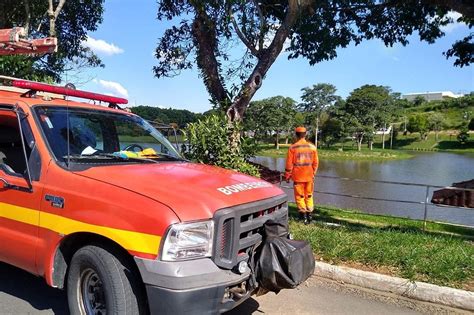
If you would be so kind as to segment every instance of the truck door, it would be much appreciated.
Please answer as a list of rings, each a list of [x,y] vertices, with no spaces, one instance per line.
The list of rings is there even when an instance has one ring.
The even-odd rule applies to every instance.
[[[40,182],[40,164],[36,143],[27,120],[27,115],[17,106],[0,104],[0,260],[36,274],[35,261],[36,249],[38,241],[39,210],[42,191],[42,186]]]

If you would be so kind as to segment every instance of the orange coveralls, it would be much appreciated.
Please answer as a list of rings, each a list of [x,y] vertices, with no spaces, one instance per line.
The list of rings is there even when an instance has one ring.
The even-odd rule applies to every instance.
[[[294,183],[294,194],[299,213],[311,213],[314,209],[313,193],[314,187],[314,179],[318,166],[318,156],[316,147],[311,143],[307,141],[303,138],[289,147],[286,163],[285,176],[286,180],[292,179]]]

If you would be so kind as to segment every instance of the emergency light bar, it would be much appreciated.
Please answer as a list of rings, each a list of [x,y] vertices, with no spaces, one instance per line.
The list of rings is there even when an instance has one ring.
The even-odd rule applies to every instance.
[[[12,86],[19,88],[26,89],[38,92],[45,92],[86,99],[107,102],[111,104],[128,104],[128,100],[123,98],[115,97],[96,93],[79,90],[71,89],[73,88],[62,87],[41,83],[29,81],[21,80],[12,80],[11,82]]]

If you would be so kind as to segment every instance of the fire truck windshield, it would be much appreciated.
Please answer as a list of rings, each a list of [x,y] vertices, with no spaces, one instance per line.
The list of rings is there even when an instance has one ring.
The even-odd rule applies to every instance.
[[[35,107],[35,112],[40,123],[44,135],[56,159],[61,163],[71,159],[81,159],[81,163],[85,163],[89,160],[103,159],[112,161],[126,160],[140,162],[164,159],[181,159],[180,155],[171,143],[167,140],[165,136],[140,117],[126,113],[113,113],[101,110],[96,110],[50,106]]]

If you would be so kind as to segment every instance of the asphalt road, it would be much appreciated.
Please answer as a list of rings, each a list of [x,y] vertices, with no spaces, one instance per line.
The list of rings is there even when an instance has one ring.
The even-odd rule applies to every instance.
[[[359,314],[370,315],[391,314],[395,315],[400,314],[408,315],[421,314],[469,314],[467,313],[426,303],[422,303],[389,295],[382,295],[378,293],[357,288],[316,277],[315,276],[295,290],[285,290],[276,295],[272,293],[263,296],[250,299],[226,315],[269,314],[323,314],[330,315]],[[38,278],[16,268],[0,263],[0,314],[29,314],[33,315],[42,314],[68,314],[67,300],[64,292],[48,287],[42,278]]]

